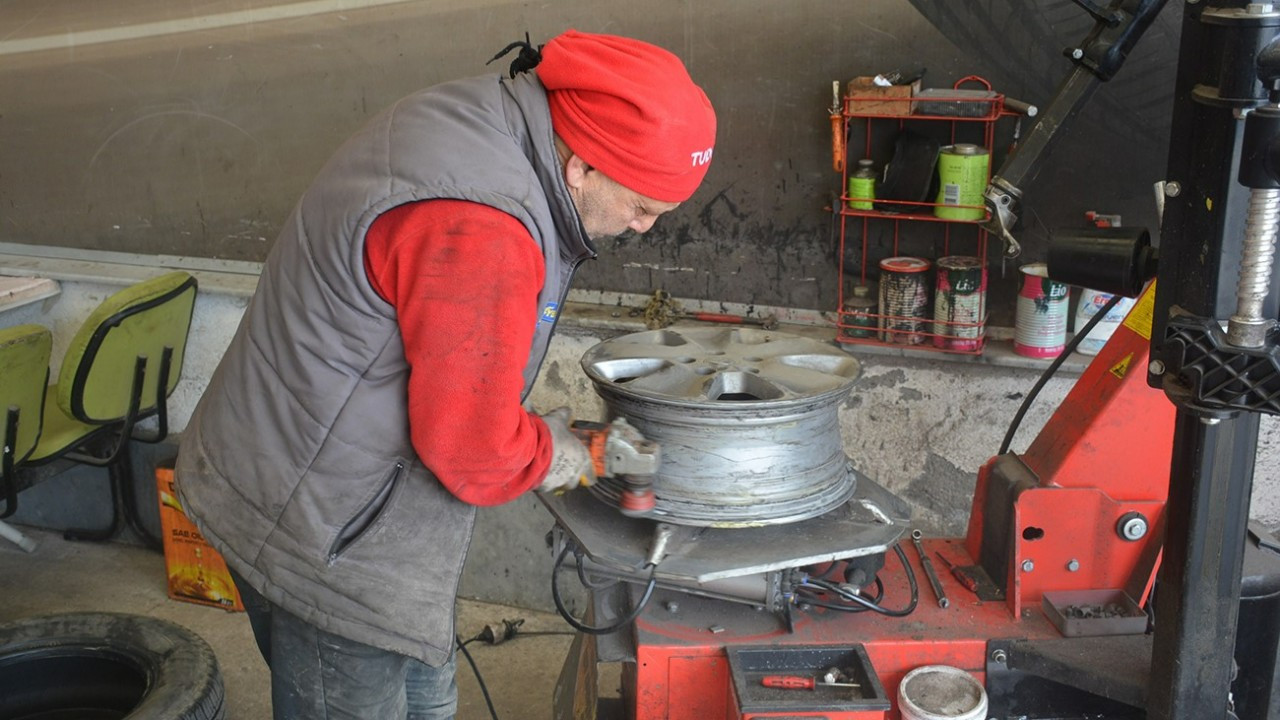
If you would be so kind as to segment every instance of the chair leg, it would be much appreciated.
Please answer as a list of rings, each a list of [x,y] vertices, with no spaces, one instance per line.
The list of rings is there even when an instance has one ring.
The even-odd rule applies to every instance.
[[[117,475],[112,466],[109,466],[108,472],[111,495],[112,520],[109,526],[103,529],[67,529],[63,535],[64,539],[70,541],[103,542],[113,539],[119,532],[121,525],[122,514],[120,510],[120,489]]]
[[[3,491],[6,501],[5,509],[0,515],[1,520],[14,514],[17,509],[17,480],[15,476],[14,459],[18,428],[19,416],[19,408],[10,406],[7,411],[6,416],[5,441],[0,462],[0,484],[3,484]]]
[[[81,529],[69,530],[64,533],[64,539],[75,541],[102,542],[111,540],[118,535],[123,526],[127,525],[146,547],[158,551],[163,551],[162,541],[143,525],[140,518],[134,489],[131,454],[128,442],[125,442],[114,459],[107,467],[112,494],[112,522],[108,527],[100,530]]]
[[[112,466],[116,473],[122,489],[121,496],[123,514],[130,528],[146,547],[163,553],[163,547],[161,539],[149,531],[145,525],[141,522],[136,495],[130,447],[127,441],[116,462]]]

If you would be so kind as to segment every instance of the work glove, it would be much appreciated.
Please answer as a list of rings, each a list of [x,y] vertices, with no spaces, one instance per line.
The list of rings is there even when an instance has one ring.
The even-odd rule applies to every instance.
[[[592,485],[597,478],[589,449],[573,432],[570,428],[571,413],[569,408],[562,407],[541,416],[551,434],[553,446],[553,453],[549,469],[545,478],[538,489],[543,492],[557,492],[572,489],[582,485]]]

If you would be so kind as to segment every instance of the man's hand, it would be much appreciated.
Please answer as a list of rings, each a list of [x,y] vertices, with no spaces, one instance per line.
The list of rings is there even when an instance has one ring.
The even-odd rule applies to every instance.
[[[572,489],[582,485],[592,485],[596,479],[596,475],[590,452],[587,447],[572,431],[569,426],[571,415],[569,408],[562,407],[541,416],[550,431],[553,443],[553,454],[548,472],[538,489],[543,492],[554,492]]]

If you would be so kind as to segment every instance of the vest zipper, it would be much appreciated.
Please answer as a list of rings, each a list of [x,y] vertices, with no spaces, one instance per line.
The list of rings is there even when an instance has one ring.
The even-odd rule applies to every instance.
[[[363,507],[342,527],[330,549],[327,558],[327,564],[332,565],[348,549],[363,536],[385,510],[396,481],[404,470],[404,462],[397,461],[390,475],[370,501]]]

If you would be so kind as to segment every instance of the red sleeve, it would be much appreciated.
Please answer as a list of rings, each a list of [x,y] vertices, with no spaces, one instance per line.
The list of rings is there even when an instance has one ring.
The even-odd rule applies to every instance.
[[[395,307],[409,365],[408,404],[411,435],[419,457],[449,491],[464,502],[485,506],[508,502],[542,482],[550,463],[552,442],[545,424],[520,406],[523,377],[538,317],[537,297],[544,281],[545,265],[540,250],[524,225],[508,214],[480,204],[456,200],[433,200],[405,204],[384,213],[373,223],[366,237],[364,264],[374,290]]]

